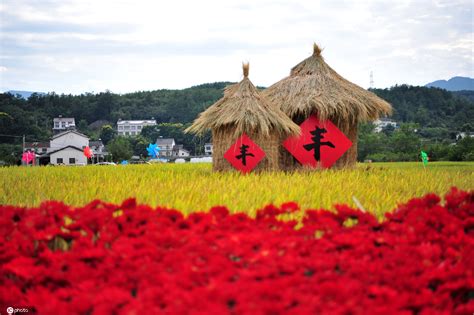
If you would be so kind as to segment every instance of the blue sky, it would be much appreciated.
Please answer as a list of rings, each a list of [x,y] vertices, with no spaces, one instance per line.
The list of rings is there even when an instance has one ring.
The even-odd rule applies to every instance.
[[[369,87],[369,75],[372,70],[376,87],[388,87],[398,84],[422,85],[438,79],[448,79],[454,76],[474,76],[473,61],[473,2],[469,0],[405,1],[319,1],[243,0],[235,1],[201,0],[197,1],[59,0],[1,0],[0,5],[0,91],[19,90],[65,93],[101,92],[107,89],[119,93],[167,88],[184,88],[203,83],[222,81],[237,81],[242,78],[241,65],[243,61],[250,61],[250,77],[254,84],[268,86],[288,75],[291,68],[312,53],[312,43],[316,42],[324,48],[323,55],[328,63],[344,77],[365,88]]]

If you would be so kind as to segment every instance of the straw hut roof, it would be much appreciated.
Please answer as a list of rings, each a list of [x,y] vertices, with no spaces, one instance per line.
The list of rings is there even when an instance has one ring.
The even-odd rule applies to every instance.
[[[264,91],[264,95],[272,102],[279,105],[283,112],[292,117],[299,115],[308,116],[314,113],[322,120],[338,117],[343,120],[355,122],[377,119],[381,115],[390,114],[392,109],[390,104],[374,94],[343,78],[326,63],[321,55],[321,50],[315,43],[313,55],[293,67],[289,76],[274,84]]]
[[[200,134],[209,129],[228,128],[234,130],[234,135],[238,135],[244,133],[254,132],[263,136],[268,136],[275,131],[282,135],[296,135],[300,133],[299,127],[276,106],[270,103],[257,89],[248,78],[249,67],[248,63],[243,65],[243,71],[244,77],[241,82],[226,87],[223,97],[201,114],[186,131]]]

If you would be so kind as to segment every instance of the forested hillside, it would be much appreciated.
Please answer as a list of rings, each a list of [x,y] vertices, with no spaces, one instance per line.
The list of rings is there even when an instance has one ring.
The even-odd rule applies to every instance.
[[[76,96],[51,94],[42,95],[34,94],[26,100],[8,93],[0,95],[0,144],[19,144],[22,139],[11,136],[26,135],[28,141],[48,140],[51,135],[52,119],[60,115],[64,117],[74,117],[79,130],[89,135],[92,139],[100,137],[100,126],[108,123],[113,126],[118,119],[156,119],[158,123],[180,123],[181,129],[194,120],[197,115],[221,97],[224,89],[231,82],[217,82],[193,87],[181,90],[167,90],[145,91],[120,95],[109,92],[94,94],[85,94]],[[386,89],[376,89],[372,91],[393,105],[394,111],[392,118],[400,123],[413,123],[418,137],[435,140],[437,142],[452,142],[459,131],[474,131],[474,108],[473,95],[470,91],[450,92],[441,89],[401,85]],[[2,151],[9,152],[10,149],[0,148],[0,156]],[[371,153],[359,155],[362,159]],[[189,139],[183,143],[191,143]]]
[[[459,130],[463,125],[474,121],[474,103],[465,97],[461,97],[444,89],[419,87],[401,85],[386,89],[377,89],[371,90],[376,94],[393,105],[394,111],[391,118],[399,122],[409,122],[418,123],[420,127],[435,128],[446,128],[452,131]],[[470,95],[469,91],[466,91],[463,95]]]

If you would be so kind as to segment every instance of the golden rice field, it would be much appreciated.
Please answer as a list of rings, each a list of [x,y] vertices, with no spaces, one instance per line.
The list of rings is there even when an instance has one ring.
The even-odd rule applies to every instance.
[[[121,203],[125,198],[134,197],[141,203],[178,209],[185,213],[202,210],[206,210],[215,205],[226,205],[232,212],[243,211],[252,215],[260,208],[271,203],[278,205],[288,201],[297,201],[303,209],[332,208],[335,203],[345,203],[355,207],[353,195],[365,209],[380,216],[396,207],[397,203],[404,202],[413,197],[432,192],[443,195],[453,186],[467,190],[474,190],[474,163],[448,162],[432,162],[424,169],[421,163],[382,163],[360,164],[353,170],[327,170],[310,172],[288,173],[279,172],[271,173],[242,175],[236,172],[228,173],[212,173],[210,164],[174,164],[111,166],[63,167],[10,167],[0,168],[0,204],[35,206],[46,200],[59,200],[71,205],[82,206],[94,199],[101,199],[108,202]]]

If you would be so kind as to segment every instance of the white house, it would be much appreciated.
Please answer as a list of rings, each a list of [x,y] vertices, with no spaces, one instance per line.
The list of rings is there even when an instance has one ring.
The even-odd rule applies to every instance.
[[[50,147],[48,150],[48,154],[50,157],[50,163],[54,165],[63,164],[69,165],[72,164],[87,164],[87,159],[83,153],[83,149],[87,146],[89,146],[89,138],[86,136],[74,130],[70,130],[53,136],[50,142]]]
[[[81,149],[82,150],[85,146],[89,146],[89,138],[83,134],[73,130],[69,130],[53,136],[50,141],[50,147],[48,152],[51,152],[67,146],[73,146]]]
[[[456,140],[460,140],[466,138],[466,137],[473,138],[474,138],[474,132],[460,132],[456,134]]]
[[[25,151],[33,151],[38,154],[44,154],[48,151],[50,144],[49,142],[25,142],[25,148],[24,146]]]
[[[183,145],[176,145],[173,147],[172,154],[175,157],[188,157],[190,156],[190,152],[188,150],[184,149]]]
[[[89,146],[94,156],[95,157],[99,159],[104,159],[107,154],[108,156],[108,154],[105,149],[105,147],[102,141],[100,140],[96,141],[89,141]]]
[[[398,126],[397,122],[393,120],[386,118],[381,118],[376,120],[372,123],[375,125],[374,131],[378,133],[382,131],[385,127],[389,126],[389,125],[395,128],[399,127]]]
[[[119,136],[135,136],[140,134],[144,126],[152,126],[157,125],[157,124],[156,120],[123,120],[119,119],[117,123],[117,132]]]
[[[157,146],[160,150],[159,151],[159,157],[169,157],[173,156],[173,148],[174,148],[176,144],[174,139],[172,138],[158,138],[156,141]]]
[[[79,165],[83,164],[83,165],[87,164],[87,159],[84,154],[82,149],[72,146],[68,146],[49,153],[50,159],[50,163],[54,165],[75,165],[79,164]]]
[[[205,151],[205,155],[208,156],[212,156],[213,150],[213,144],[211,143],[205,143],[204,147]]]
[[[67,130],[75,130],[76,127],[74,118],[67,118],[61,116],[61,115],[58,117],[53,119],[53,133],[56,134],[63,132]]]

